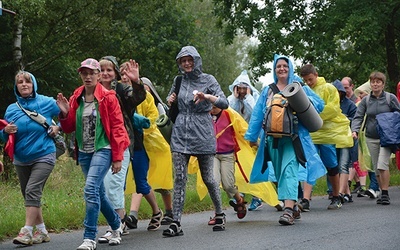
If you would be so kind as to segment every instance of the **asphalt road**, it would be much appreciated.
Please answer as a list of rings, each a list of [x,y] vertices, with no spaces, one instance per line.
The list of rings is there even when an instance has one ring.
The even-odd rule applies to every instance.
[[[213,232],[211,227],[207,225],[208,218],[213,215],[213,211],[186,215],[182,219],[183,236],[164,238],[161,231],[168,226],[162,226],[158,231],[152,232],[146,231],[148,220],[140,221],[138,225],[138,229],[130,230],[130,234],[122,237],[121,246],[109,246],[105,244],[98,244],[97,249],[111,249],[115,250],[136,249],[177,249],[181,250],[186,249],[194,250],[203,249],[323,249],[360,249],[364,250],[373,249],[400,249],[400,187],[392,187],[389,192],[391,199],[391,206],[376,205],[376,200],[368,198],[362,198],[354,197],[354,203],[344,204],[340,210],[334,211],[326,210],[330,200],[326,197],[314,197],[311,203],[311,212],[302,213],[302,218],[292,226],[282,226],[277,222],[281,213],[265,204],[260,210],[248,212],[245,218],[239,221],[231,208],[225,210],[227,217],[226,231],[220,232]],[[28,249],[55,249],[59,250],[74,249],[82,243],[82,231],[74,231],[69,233],[51,234],[51,242],[32,246]],[[12,249],[21,248],[9,241],[0,243],[0,249]],[[105,231],[106,227],[99,227],[99,235]]]

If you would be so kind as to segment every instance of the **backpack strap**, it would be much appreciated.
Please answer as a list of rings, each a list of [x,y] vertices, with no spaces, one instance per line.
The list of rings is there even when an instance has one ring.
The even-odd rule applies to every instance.
[[[183,76],[181,75],[177,75],[179,76],[176,76],[174,80],[175,84],[174,93],[175,91],[176,96],[178,96],[180,89],[181,84]]]
[[[274,95],[275,94],[276,94],[280,92],[279,88],[277,87],[275,83],[272,83],[268,85],[272,91]]]

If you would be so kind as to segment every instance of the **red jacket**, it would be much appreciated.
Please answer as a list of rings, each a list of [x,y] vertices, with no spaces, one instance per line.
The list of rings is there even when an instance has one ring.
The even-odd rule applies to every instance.
[[[95,98],[98,102],[99,106],[99,111],[103,127],[111,146],[112,156],[112,161],[122,161],[124,152],[130,144],[130,141],[126,130],[124,126],[124,121],[118,100],[115,91],[106,89],[99,83],[97,83],[94,93]],[[76,112],[79,106],[79,100],[83,100],[80,98],[83,94],[84,86],[80,86],[75,90],[69,101],[70,105],[70,110],[66,118],[60,117],[60,122],[62,129],[65,133],[70,133],[76,131]]]

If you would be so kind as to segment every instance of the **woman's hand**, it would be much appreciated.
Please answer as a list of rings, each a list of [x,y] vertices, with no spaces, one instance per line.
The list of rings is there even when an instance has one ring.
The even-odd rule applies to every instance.
[[[62,93],[58,93],[56,102],[58,106],[59,107],[63,117],[67,117],[68,114],[70,109],[69,101],[64,97]]]
[[[18,127],[12,122],[9,123],[9,125],[8,123],[4,129],[4,133],[5,132],[8,134],[12,134],[17,133],[18,129]]]
[[[358,135],[357,132],[352,132],[352,136],[354,139],[358,139]]]
[[[174,91],[169,97],[167,103],[168,101],[168,106],[172,106],[170,105],[176,101],[176,94]]]
[[[59,126],[55,125],[51,125],[49,128],[48,133],[49,136],[53,138],[57,135],[60,131],[61,130]]]
[[[114,161],[116,162],[112,162],[112,168],[111,166],[112,170],[112,174],[116,174],[117,173],[121,170],[122,166],[122,162],[120,161]]]

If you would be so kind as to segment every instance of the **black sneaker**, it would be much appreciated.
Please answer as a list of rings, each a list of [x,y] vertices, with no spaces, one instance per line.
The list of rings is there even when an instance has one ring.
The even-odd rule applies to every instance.
[[[135,229],[137,228],[137,224],[138,220],[132,215],[129,215],[124,218],[124,221],[126,225],[129,229]]]
[[[346,194],[344,196],[344,201],[345,203],[349,203],[353,202],[352,195]]]
[[[365,192],[368,192],[364,189],[360,189],[357,193],[357,197],[368,197],[368,194]]]
[[[310,207],[309,200],[308,200],[304,198],[298,203],[298,206],[302,212],[306,212],[310,211]]]
[[[333,197],[331,202],[327,209],[330,210],[336,210],[341,208],[342,206],[342,204],[339,197]]]
[[[346,202],[345,201],[344,194],[339,193],[339,197],[340,201],[342,204]],[[333,196],[332,197],[330,200],[332,200]]]

